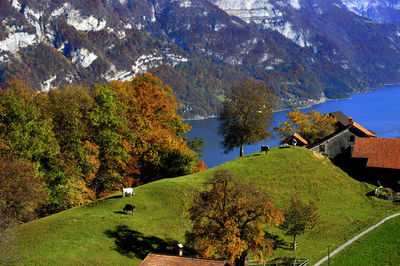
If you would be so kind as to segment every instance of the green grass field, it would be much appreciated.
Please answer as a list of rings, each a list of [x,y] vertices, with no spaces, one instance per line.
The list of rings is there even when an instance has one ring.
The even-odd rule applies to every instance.
[[[333,257],[331,265],[396,265],[400,265],[400,217],[396,217],[384,223],[384,224],[370,232],[355,242],[344,250]],[[323,264],[327,266],[327,263]]]
[[[293,194],[304,200],[313,200],[319,208],[320,224],[315,230],[297,238],[300,245],[297,253],[299,258],[311,258],[314,263],[325,255],[327,246],[331,244],[332,250],[352,237],[387,216],[400,210],[400,206],[373,198],[368,198],[365,194],[373,189],[372,186],[356,181],[332,164],[328,159],[303,148],[274,148],[266,154],[257,153],[240,158],[200,173],[176,178],[161,180],[135,188],[136,195],[131,198],[121,198],[119,193],[82,206],[22,225],[17,231],[16,235],[21,255],[20,264],[55,264],[59,265],[94,264],[123,264],[138,265],[149,252],[167,253],[175,251],[178,242],[185,243],[184,237],[185,231],[190,230],[190,222],[185,215],[185,211],[190,203],[193,193],[206,188],[203,185],[204,181],[213,174],[216,169],[221,168],[232,171],[241,181],[252,183],[258,188],[267,191],[278,208],[284,208]],[[136,211],[133,216],[120,213],[126,203],[136,204]],[[276,249],[275,256],[293,256],[293,252],[285,249]],[[287,242],[291,241],[277,228],[269,230]]]

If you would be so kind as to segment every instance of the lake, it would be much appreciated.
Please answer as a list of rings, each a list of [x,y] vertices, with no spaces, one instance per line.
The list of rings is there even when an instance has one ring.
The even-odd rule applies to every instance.
[[[304,112],[313,109],[322,113],[328,113],[336,111],[341,111],[367,129],[374,131],[377,136],[383,138],[400,137],[400,85],[393,85],[383,88],[374,90],[368,93],[352,95],[351,99],[330,101],[301,110]],[[213,118],[202,120],[188,120],[193,129],[187,134],[190,139],[198,137],[202,138],[206,145],[202,153],[204,155],[203,159],[208,168],[216,166],[233,159],[239,157],[239,149],[236,149],[225,155],[220,145],[222,139],[217,133],[218,122],[217,118]],[[275,146],[279,144],[280,138],[275,135],[267,141],[244,146],[244,153],[249,154],[260,150],[261,145]],[[286,114],[292,110],[287,110],[274,113],[274,121],[269,130],[286,120]]]

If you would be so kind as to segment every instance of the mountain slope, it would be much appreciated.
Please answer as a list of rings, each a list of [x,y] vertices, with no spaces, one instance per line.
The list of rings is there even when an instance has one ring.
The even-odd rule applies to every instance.
[[[400,22],[400,2],[396,0],[342,0],[342,3],[351,11],[363,17],[365,17],[378,22]]]
[[[325,255],[324,249],[329,243],[333,249],[365,228],[391,213],[398,211],[399,207],[391,203],[369,198],[364,195],[372,188],[351,178],[332,164],[328,159],[303,148],[290,148],[284,149],[274,148],[266,154],[259,153],[239,158],[215,168],[192,175],[177,178],[161,180],[135,188],[136,195],[132,198],[120,198],[120,194],[101,199],[90,204],[59,213],[21,226],[17,231],[17,238],[21,256],[20,264],[119,264],[126,263],[137,265],[150,251],[160,253],[175,253],[177,243],[184,243],[184,232],[190,229],[190,223],[184,214],[192,196],[192,192],[203,189],[203,182],[219,168],[230,170],[243,182],[251,182],[254,186],[267,192],[278,208],[284,208],[292,195],[296,194],[304,200],[313,200],[319,208],[320,223],[316,230],[298,238],[301,245],[297,252],[299,257],[317,259]],[[120,212],[127,202],[136,205],[136,213],[132,216]],[[276,256],[292,256],[292,251],[277,249]],[[280,230],[276,229],[270,231],[289,241]]]
[[[356,15],[338,1],[334,0],[325,1],[307,0],[293,0],[285,2],[273,0],[243,1],[239,0],[233,1],[213,0],[214,3],[233,16],[238,16],[249,24],[253,24],[261,30],[266,29],[278,32],[294,42],[299,46],[310,49],[315,53],[322,56],[337,66],[341,68],[362,82],[362,86],[368,86],[376,82],[381,83],[390,80],[398,82],[400,66],[396,58],[400,56],[400,43],[399,25],[393,24],[383,24],[373,23]]]
[[[384,83],[400,81],[400,29],[398,25],[374,23],[351,12],[338,0],[321,1],[313,0],[292,0],[285,2],[274,0],[243,1],[205,0],[86,0],[54,1],[0,0],[0,14],[3,19],[0,25],[0,83],[16,77],[25,80],[36,89],[44,91],[74,82],[97,83],[114,79],[123,80],[147,71],[151,71],[173,87],[185,117],[208,116],[216,114],[220,105],[219,99],[226,89],[250,77],[262,80],[277,93],[281,101],[280,108],[302,106],[323,101],[327,98],[341,98],[352,92],[364,91]]]

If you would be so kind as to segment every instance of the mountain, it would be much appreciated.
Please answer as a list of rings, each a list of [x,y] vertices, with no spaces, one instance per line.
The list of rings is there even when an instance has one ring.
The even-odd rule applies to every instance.
[[[44,91],[70,83],[82,83],[89,84],[109,81],[113,79],[126,80],[133,76],[149,70],[172,86],[185,118],[204,117],[216,114],[226,89],[248,78],[254,78],[262,80],[275,91],[281,100],[280,108],[299,106],[321,102],[328,98],[344,98],[349,93],[363,91],[382,84],[400,81],[400,26],[395,23],[375,23],[350,11],[348,6],[338,0],[321,1],[313,0],[291,0],[287,1],[269,0],[236,1],[208,0],[56,0],[50,1],[28,0],[0,0],[0,14],[3,19],[0,25],[0,83],[16,77],[25,80],[35,89]]]
[[[370,19],[377,22],[400,22],[400,2],[397,0],[342,0],[342,3],[351,11],[359,15]]]
[[[234,1],[214,0],[213,2],[231,15],[239,17],[248,23],[256,26],[261,30],[266,29],[277,31],[303,48],[312,49],[316,54],[320,54],[330,61],[351,72],[354,77],[361,76],[366,80],[378,79],[382,82],[393,77],[398,77],[399,66],[393,59],[394,55],[397,59],[399,55],[399,25],[393,24],[378,24],[357,16],[339,1],[331,0],[327,1],[307,0],[290,0],[285,2],[272,0],[244,1]],[[380,73],[383,69],[387,73]]]

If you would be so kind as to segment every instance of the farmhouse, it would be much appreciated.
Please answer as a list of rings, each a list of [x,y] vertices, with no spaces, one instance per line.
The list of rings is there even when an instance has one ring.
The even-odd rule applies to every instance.
[[[309,149],[326,156],[330,159],[334,161],[334,163],[356,179],[391,188],[400,192],[400,138],[379,138],[372,132],[366,129],[352,119],[352,117],[348,117],[339,111],[328,114],[337,120],[335,132],[316,143],[308,145],[306,140],[296,133],[285,139],[282,143],[301,146],[305,146]]]
[[[350,117],[345,120],[346,116],[341,112],[330,113],[337,118],[339,126],[338,130],[332,134],[328,136],[321,141],[310,146],[308,148],[316,152],[318,152],[326,156],[331,159],[335,159],[339,155],[347,156],[350,157],[352,149],[355,143],[356,138],[376,138],[375,134],[369,131],[356,122]]]
[[[390,187],[400,191],[400,138],[377,138],[375,134],[366,129],[356,122],[350,117],[345,116],[342,112],[338,111],[329,114],[337,119],[336,128],[339,128],[335,132],[321,141],[312,145],[308,146],[309,149],[322,154],[335,161],[336,164],[356,178],[362,179],[364,181],[370,181],[375,184],[381,184],[386,187]]]
[[[149,253],[139,266],[179,266],[221,266],[228,265],[226,261],[220,260],[203,259],[199,258],[193,258],[180,256],[176,256],[157,254]]]

